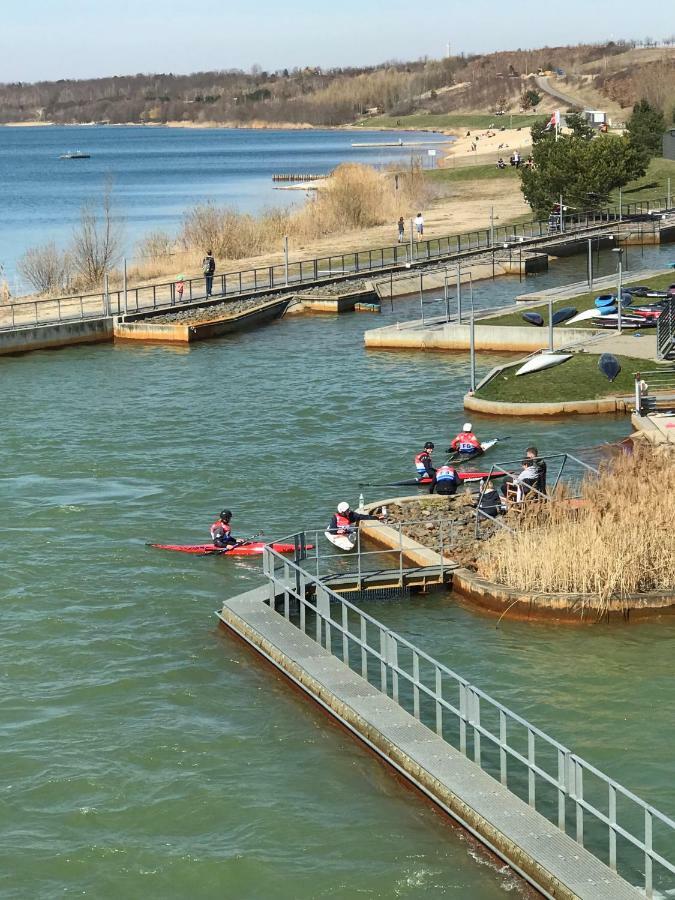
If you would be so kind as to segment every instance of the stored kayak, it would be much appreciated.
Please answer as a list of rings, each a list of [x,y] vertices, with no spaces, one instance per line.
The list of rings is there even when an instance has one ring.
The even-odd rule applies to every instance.
[[[564,307],[553,313],[552,322],[554,326],[563,323],[577,315],[578,311],[576,308],[570,307]]]
[[[250,541],[227,550],[217,547],[214,543],[185,545],[152,543],[148,545],[156,549],[203,555],[208,554],[218,554],[232,556],[262,555],[263,549],[268,543],[263,541]],[[295,549],[294,544],[273,542],[269,546],[278,553],[293,553]],[[304,549],[313,549],[313,544],[306,544]]]
[[[531,358],[515,372],[516,376],[520,376],[553,367],[570,359],[573,354],[565,353],[542,353]]]

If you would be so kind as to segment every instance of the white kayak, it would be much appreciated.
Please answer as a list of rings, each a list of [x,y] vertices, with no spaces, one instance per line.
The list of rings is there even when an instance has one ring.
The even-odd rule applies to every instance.
[[[569,325],[605,315],[601,309],[594,308],[592,309],[584,310],[563,324]]]
[[[496,438],[488,441],[481,442],[481,447],[484,453],[491,448],[499,442],[500,438]]]
[[[357,533],[355,532],[348,534],[333,534],[328,531],[324,532],[324,533],[327,540],[340,549],[344,551],[351,551],[356,544],[357,538]]]
[[[573,354],[567,353],[542,353],[531,358],[515,372],[516,376],[528,374],[552,367],[569,360]]]

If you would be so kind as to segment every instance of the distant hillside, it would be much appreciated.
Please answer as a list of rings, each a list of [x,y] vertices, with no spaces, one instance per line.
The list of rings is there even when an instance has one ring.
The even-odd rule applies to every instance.
[[[614,111],[629,107],[643,96],[664,110],[669,120],[675,103],[675,48],[671,46],[636,48],[631,44],[610,42],[606,44],[554,47],[410,62],[392,62],[373,67],[323,70],[319,67],[268,72],[255,67],[250,72],[230,71],[197,73],[184,76],[171,74],[119,76],[97,79],[0,85],[0,123],[45,121],[59,123],[105,122],[109,123],[222,122],[237,124],[287,123],[333,126],[347,124],[377,114],[393,117],[422,113],[432,116],[459,113],[530,112],[534,106],[549,109],[556,102],[542,94],[533,78],[539,73],[553,73],[564,94],[576,96],[583,105],[613,104]]]

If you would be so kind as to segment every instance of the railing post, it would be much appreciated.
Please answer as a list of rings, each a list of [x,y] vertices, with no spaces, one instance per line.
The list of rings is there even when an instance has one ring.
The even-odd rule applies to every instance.
[[[502,785],[507,786],[508,782],[507,775],[507,755],[506,751],[507,739],[507,726],[506,717],[502,709],[499,712],[499,729],[500,781]]]
[[[398,686],[398,645],[395,637],[391,632],[387,632],[387,663],[391,671],[392,697],[395,702],[399,703]]]
[[[649,810],[645,809],[644,831],[645,857],[644,861],[645,871],[645,891],[646,897],[650,900],[653,896],[653,863],[651,854],[652,850],[652,816]]]
[[[616,872],[616,833],[615,829],[616,821],[616,789],[611,783],[609,786],[608,810],[609,828],[609,865],[612,870]]]
[[[584,846],[584,814],[582,805],[583,799],[583,771],[579,762],[574,759],[574,794],[576,810],[576,840],[582,846]]]

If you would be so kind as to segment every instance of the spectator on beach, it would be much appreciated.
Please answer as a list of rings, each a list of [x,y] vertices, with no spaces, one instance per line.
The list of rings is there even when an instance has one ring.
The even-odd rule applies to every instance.
[[[500,157],[497,163],[497,168],[501,170],[506,168],[506,165],[502,157]]]
[[[518,150],[515,150],[513,156],[515,168],[519,168],[521,163],[521,159]]]
[[[206,297],[212,296],[213,278],[216,266],[215,259],[212,250],[208,249],[202,263],[202,269],[205,279]]]
[[[421,212],[419,212],[415,218],[415,228],[417,235],[417,239],[418,241],[422,239],[424,232],[424,220]]]
[[[405,239],[405,225],[403,216],[401,216],[398,221],[397,225],[398,233],[398,243],[403,243]]]

